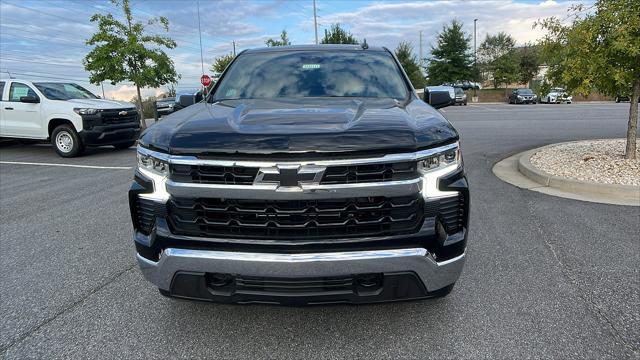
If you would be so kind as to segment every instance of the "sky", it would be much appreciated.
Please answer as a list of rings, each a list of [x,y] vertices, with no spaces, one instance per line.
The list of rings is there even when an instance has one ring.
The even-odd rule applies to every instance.
[[[155,16],[166,16],[169,21],[169,33],[156,24],[146,28],[149,32],[167,35],[177,41],[178,48],[166,51],[172,59],[181,78],[177,86],[178,90],[198,88],[202,69],[198,31],[198,6],[200,13],[204,72],[210,74],[209,69],[215,57],[233,51],[233,41],[238,52],[248,48],[262,47],[268,38],[277,38],[284,28],[288,33],[292,44],[314,44],[313,0],[214,0],[131,0],[134,19],[145,23]],[[478,47],[486,35],[504,31],[512,35],[519,44],[534,42],[543,35],[542,31],[531,27],[536,20],[554,16],[564,18],[572,2],[499,0],[493,1],[350,1],[316,0],[319,39],[333,23],[339,23],[360,40],[365,38],[370,46],[385,46],[393,50],[401,40],[413,43],[415,56],[419,55],[420,30],[423,35],[423,56],[427,56],[438,31],[454,18],[463,22],[465,31],[473,38],[473,20],[478,18],[476,35]],[[0,78],[16,78],[40,80],[67,80],[79,84],[102,97],[102,87],[88,83],[88,74],[83,68],[82,59],[90,49],[84,42],[95,32],[96,27],[89,19],[93,13],[112,13],[116,19],[123,20],[122,12],[108,0],[0,0]],[[135,87],[130,83],[104,84],[104,97],[129,101],[135,94]],[[157,89],[143,89],[143,97],[160,94],[168,90],[164,87]]]

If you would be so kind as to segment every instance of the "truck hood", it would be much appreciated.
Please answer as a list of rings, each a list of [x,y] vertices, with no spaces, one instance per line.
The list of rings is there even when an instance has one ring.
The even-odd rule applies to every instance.
[[[408,103],[402,104],[392,99],[347,99],[343,98],[305,99],[223,101],[214,104],[198,103],[168,116],[159,123],[150,127],[142,135],[140,141],[143,146],[174,154],[263,154],[362,152],[392,152],[411,151],[452,141],[458,138],[458,134],[451,125],[438,111],[413,96]]]
[[[129,108],[135,107],[132,103],[121,101],[101,99],[72,99],[68,100],[65,100],[66,103],[70,104],[74,107],[94,108],[99,109]]]

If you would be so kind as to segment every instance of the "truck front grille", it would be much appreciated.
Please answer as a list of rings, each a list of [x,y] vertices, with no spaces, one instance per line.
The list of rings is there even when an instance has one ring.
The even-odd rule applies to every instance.
[[[103,124],[116,124],[134,122],[138,120],[138,115],[137,110],[125,109],[101,110],[100,114]],[[123,113],[126,112],[126,114]]]
[[[203,237],[226,238],[298,240],[321,238],[344,238],[353,237],[393,235],[417,232],[422,223],[423,217],[423,201],[419,193],[411,196],[397,197],[372,197],[337,199],[307,200],[285,200],[193,199],[171,199],[168,204],[169,222],[173,232],[180,235]]]
[[[416,162],[404,162],[402,163],[393,163],[371,164],[340,166],[332,166],[327,168],[320,183],[323,184],[346,184],[357,183],[378,182],[402,180],[412,179],[417,177]]]
[[[367,183],[405,180],[417,178],[416,162],[403,162],[399,163],[391,163],[333,166],[327,167],[319,184],[344,184]],[[252,185],[259,171],[259,167],[225,166],[171,164],[171,177],[173,181],[208,184],[243,185]]]
[[[197,165],[191,165],[171,164],[171,179],[178,182],[187,182],[209,184],[242,185],[251,185],[257,175],[259,168],[231,166],[232,167],[219,166]]]

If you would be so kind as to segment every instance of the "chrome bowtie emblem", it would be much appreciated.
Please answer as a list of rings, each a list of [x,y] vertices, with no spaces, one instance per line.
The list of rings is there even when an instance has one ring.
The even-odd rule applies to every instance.
[[[128,111],[120,111],[118,114],[118,115],[123,116],[127,115],[128,113]]]
[[[279,187],[285,187],[289,188],[296,187],[300,188],[305,184],[319,184],[326,168],[324,167],[312,165],[278,165],[274,167],[260,168],[253,184],[275,184]]]

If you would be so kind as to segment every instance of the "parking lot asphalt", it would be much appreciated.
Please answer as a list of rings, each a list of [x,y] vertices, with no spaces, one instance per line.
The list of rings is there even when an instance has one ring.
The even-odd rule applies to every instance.
[[[640,358],[640,208],[590,203],[548,196],[500,182],[490,171],[494,163],[512,154],[554,142],[625,136],[629,103],[578,103],[569,105],[531,105],[477,104],[443,109],[444,114],[461,133],[464,160],[471,187],[471,224],[465,269],[452,293],[444,299],[357,306],[340,305],[291,308],[261,305],[224,305],[164,299],[142,276],[135,262],[127,197],[135,160],[135,150],[93,149],[84,158],[60,159],[49,146],[6,144],[0,146],[0,323],[0,355],[9,359],[38,358],[412,358]],[[10,162],[87,165],[93,168],[28,165]]]

